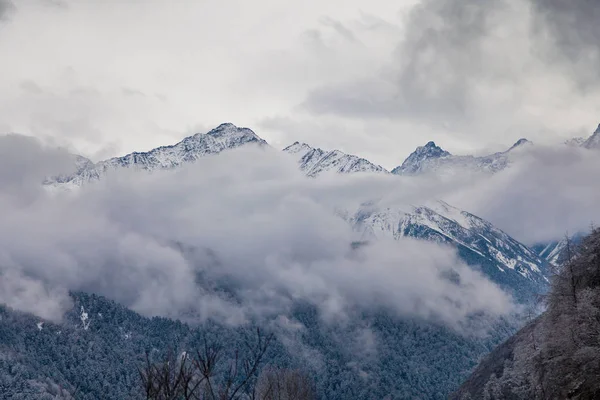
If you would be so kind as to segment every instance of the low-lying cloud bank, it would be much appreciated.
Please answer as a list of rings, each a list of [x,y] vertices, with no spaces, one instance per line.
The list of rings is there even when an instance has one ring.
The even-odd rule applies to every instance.
[[[237,325],[251,319],[285,314],[296,300],[316,304],[325,320],[343,320],[354,313],[383,307],[402,316],[420,317],[458,328],[472,315],[481,313],[497,316],[512,311],[511,299],[488,280],[462,263],[451,249],[431,243],[408,240],[397,242],[383,241],[353,249],[351,244],[358,237],[333,211],[335,207],[356,205],[396,181],[393,177],[339,177],[315,180],[305,178],[287,156],[269,149],[247,148],[209,157],[182,168],[150,174],[124,170],[72,193],[48,192],[39,186],[44,176],[60,170],[71,159],[64,153],[44,148],[30,139],[13,136],[0,138],[1,159],[0,204],[4,211],[0,217],[0,303],[50,319],[59,319],[68,305],[68,289],[101,293],[143,314],[195,319],[213,318]]]
[[[511,299],[483,276],[464,265],[449,247],[408,239],[396,242],[380,241],[356,248],[350,245],[360,238],[334,210],[353,210],[364,201],[377,200],[381,206],[400,207],[423,204],[432,199],[443,199],[491,221],[519,239],[531,243],[559,238],[566,231],[584,230],[599,217],[596,203],[600,196],[594,177],[600,167],[597,153],[566,147],[557,148],[531,147],[522,151],[513,167],[493,176],[459,174],[443,177],[406,177],[379,175],[327,176],[317,179],[305,178],[291,158],[272,149],[244,148],[209,157],[175,170],[150,173],[125,170],[109,174],[105,179],[72,192],[49,192],[39,184],[45,177],[72,165],[72,157],[62,151],[45,148],[33,139],[17,136],[0,137],[0,205],[4,211],[0,217],[0,303],[51,319],[59,319],[69,305],[68,290],[80,290],[100,293],[144,314],[199,320],[212,318],[238,325],[252,318],[273,317],[287,313],[296,300],[317,305],[324,319],[342,320],[359,311],[385,308],[402,316],[421,317],[459,328],[474,314],[502,315],[513,311]]]

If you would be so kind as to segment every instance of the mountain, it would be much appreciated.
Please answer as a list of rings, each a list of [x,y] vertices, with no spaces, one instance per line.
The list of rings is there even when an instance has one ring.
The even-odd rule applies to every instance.
[[[374,164],[363,158],[356,156],[347,154],[337,150],[329,151],[325,151],[319,148],[314,148],[304,143],[296,142],[282,150],[289,154],[299,157],[298,165],[300,169],[305,172],[308,177],[315,177],[326,172],[333,171],[339,173],[372,172],[383,173],[388,173],[383,167]]]
[[[531,247],[537,253],[539,257],[546,261],[550,264],[558,267],[562,266],[569,257],[569,252],[571,252],[571,256],[573,256],[573,251],[581,242],[586,235],[582,233],[578,233],[564,238],[560,240],[543,243],[541,243]]]
[[[422,172],[423,166],[428,164],[431,160],[446,159],[452,155],[438,146],[432,141],[430,141],[424,146],[419,147],[404,161],[402,165],[392,170],[392,174],[405,175],[409,174],[413,175]]]
[[[587,149],[600,149],[600,125],[599,123],[598,127],[594,133],[583,143],[583,147]]]
[[[77,171],[73,175],[53,177],[47,180],[44,184],[58,184],[81,185],[94,180],[98,180],[109,171],[121,168],[137,168],[150,171],[157,169],[173,168],[183,164],[193,162],[202,157],[219,153],[225,150],[251,144],[262,146],[266,146],[267,142],[262,139],[251,130],[247,128],[240,128],[230,123],[225,123],[205,134],[199,133],[184,139],[178,143],[170,146],[162,146],[146,152],[136,152],[120,157],[112,158],[95,164],[83,157],[78,156]]]
[[[559,241],[554,241],[547,244],[543,245],[534,246],[533,249],[537,251],[539,256],[547,261],[551,264],[556,266],[561,265],[565,257],[565,253],[567,246],[567,240],[566,238]]]
[[[564,144],[575,147],[581,147],[587,149],[600,149],[600,123],[595,132],[591,136],[587,138],[581,137],[577,137],[566,140]]]
[[[93,400],[102,399],[144,399],[138,373],[147,351],[153,360],[161,360],[168,351],[191,352],[202,348],[205,338],[212,344],[221,348],[219,357],[224,366],[245,355],[248,336],[258,325],[254,323],[241,327],[222,325],[210,321],[194,326],[165,318],[146,318],[104,297],[83,293],[72,293],[73,305],[59,324],[47,321],[0,306],[0,397],[4,399],[38,400],[63,399]],[[263,363],[286,368],[299,368],[308,373],[315,383],[319,399],[341,400],[352,399],[445,399],[465,378],[477,360],[515,330],[505,322],[496,323],[491,335],[486,337],[469,337],[438,325],[418,320],[399,317],[384,310],[364,313],[341,324],[327,323],[314,306],[297,302],[288,315],[281,315],[260,325],[262,332],[275,334],[275,339],[269,347]]]
[[[445,399],[467,376],[478,360],[520,327],[518,321],[482,321],[490,326],[489,336],[466,335],[434,322],[399,315],[383,307],[350,315],[342,325],[325,321],[316,306],[291,298],[289,310],[268,321],[252,321],[245,328],[271,330],[277,336],[268,360],[275,365],[306,368],[314,376],[319,398],[334,399],[404,398]],[[74,305],[61,324],[55,324],[0,306],[0,393],[20,394],[22,399],[57,398],[61,387],[69,389],[79,388],[79,399],[115,398],[139,398],[137,369],[147,350],[162,355],[171,347],[186,351],[196,349],[207,335],[225,346],[244,342],[240,337],[243,328],[220,325],[211,320],[194,326],[163,318],[145,318],[109,300],[92,294],[72,293]],[[383,207],[375,203],[366,204],[343,216],[366,241],[386,236],[399,240],[405,237],[436,241],[456,247],[461,258],[515,295],[518,300],[527,301],[545,289],[545,262],[526,247],[482,219],[441,202],[426,206]],[[77,174],[55,177],[54,183],[77,185],[99,179],[110,169],[137,168],[148,170],[174,168],[202,157],[249,144],[264,146],[268,144],[249,129],[224,124],[209,132],[189,137],[174,145],[94,163],[84,158],[75,158]],[[365,171],[386,173],[384,169],[365,160],[338,151],[328,152],[298,143],[283,150],[300,159],[300,168],[309,176],[317,176],[327,171],[344,173]],[[197,282],[203,292],[235,294],[236,289],[229,280],[205,282],[200,274]],[[425,153],[439,152],[438,157],[455,157],[430,147]],[[284,321],[285,329],[278,327]]]
[[[548,281],[546,277],[547,262],[538,256],[535,252],[495,227],[490,223],[474,215],[451,206],[444,202],[439,201],[429,206],[412,206],[407,209],[399,209],[395,207],[380,207],[375,203],[364,204],[354,215],[347,218],[355,230],[362,233],[364,240],[382,237],[388,237],[398,240],[407,237],[434,241],[455,246],[463,260],[470,264],[480,266],[483,273],[522,300],[526,300],[544,291]]]
[[[600,271],[598,267],[600,258],[600,229],[593,229],[574,249],[574,256],[568,267],[559,270],[546,299],[547,310],[483,359],[471,375],[450,398],[455,400],[478,399],[507,399],[516,400],[575,399],[580,400],[600,398],[600,362]]]
[[[469,155],[463,156],[459,156],[453,155],[439,147],[433,142],[429,142],[424,146],[419,147],[399,166],[392,170],[392,174],[403,175],[416,175],[426,173],[448,173],[464,171],[472,171],[494,173],[504,169],[511,163],[511,159],[515,149],[521,148],[532,143],[524,139],[520,139],[507,151],[495,153],[490,155],[478,157]]]

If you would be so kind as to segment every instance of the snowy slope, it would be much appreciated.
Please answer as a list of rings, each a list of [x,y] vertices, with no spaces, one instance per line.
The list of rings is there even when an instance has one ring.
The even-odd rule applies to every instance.
[[[430,206],[412,206],[402,209],[394,207],[382,208],[373,203],[363,205],[349,220],[355,230],[361,233],[364,241],[384,237],[390,237],[400,241],[404,236],[451,244],[457,246],[462,257],[468,262],[482,266],[484,273],[500,283],[514,288],[514,283],[527,281],[530,286],[546,285],[545,271],[547,263],[538,256],[535,252],[495,227],[490,223],[474,215],[453,207],[439,200]]]
[[[469,155],[465,156],[459,156],[453,155],[439,147],[434,142],[430,142],[423,146],[419,147],[404,161],[402,165],[397,167],[392,170],[392,174],[405,175],[416,175],[424,173],[450,173],[462,171],[467,171],[488,172],[493,173],[504,169],[511,163],[514,150],[523,146],[532,144],[525,139],[521,139],[506,151],[495,153],[490,155],[478,157]]]
[[[365,159],[336,150],[330,151],[325,151],[319,148],[314,148],[305,143],[296,142],[282,150],[298,158],[299,167],[307,176],[314,177],[326,172],[333,171],[339,173],[372,172],[383,173],[388,173],[383,167],[374,164]]]
[[[74,175],[54,177],[47,180],[45,184],[65,184],[78,186],[100,178],[110,170],[121,168],[137,168],[151,171],[157,169],[173,168],[209,155],[216,154],[228,149],[232,149],[249,144],[253,144],[262,146],[267,145],[266,141],[257,136],[253,131],[247,128],[240,128],[230,123],[225,123],[205,134],[199,133],[184,139],[175,145],[159,147],[147,152],[136,152],[120,157],[112,158],[95,164],[83,157],[78,157],[77,171]]]
[[[559,241],[552,242],[540,249],[539,254],[540,257],[546,260],[551,264],[556,265],[560,265],[564,259],[567,246],[567,239],[563,239]]]
[[[569,258],[569,250],[572,254],[576,254],[577,247],[585,236],[585,233],[581,232],[576,234],[565,237],[561,240],[538,244],[532,247],[540,257],[549,263],[556,266],[561,266]]]
[[[599,123],[598,127],[591,137],[590,137],[583,143],[583,147],[587,149],[600,149],[600,125]]]

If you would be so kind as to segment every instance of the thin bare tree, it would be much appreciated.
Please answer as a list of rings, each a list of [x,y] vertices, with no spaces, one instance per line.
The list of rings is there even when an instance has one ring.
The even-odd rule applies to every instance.
[[[222,400],[257,399],[256,384],[258,380],[258,373],[265,357],[266,352],[273,339],[273,335],[263,335],[260,329],[256,329],[253,339],[244,340],[245,351],[243,357],[236,348],[228,361],[224,361],[231,352],[226,352],[222,346],[210,344],[205,338],[202,348],[196,350],[193,356],[184,351],[178,358],[173,351],[169,351],[165,359],[157,363],[152,362],[148,353],[143,367],[139,369],[140,380],[146,400]],[[223,362],[229,362],[223,371],[222,366]]]

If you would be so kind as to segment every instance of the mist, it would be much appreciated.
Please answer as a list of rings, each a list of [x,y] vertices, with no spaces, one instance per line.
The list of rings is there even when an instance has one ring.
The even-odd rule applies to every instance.
[[[247,148],[208,157],[179,169],[152,173],[124,170],[108,175],[104,180],[70,192],[42,190],[39,182],[62,165],[47,155],[56,153],[35,141],[2,136],[0,147],[14,157],[2,159],[2,171],[10,171],[11,178],[2,180],[1,198],[4,211],[0,219],[2,295],[0,301],[12,307],[58,321],[69,304],[68,290],[86,291],[105,295],[145,315],[159,315],[201,322],[209,318],[233,325],[244,324],[250,320],[284,315],[297,300],[316,305],[325,321],[341,321],[362,310],[386,309],[397,315],[422,318],[458,328],[473,314],[505,315],[513,310],[512,299],[488,280],[462,263],[450,247],[407,239],[399,242],[378,241],[354,250],[350,244],[358,238],[342,218],[335,215],[335,207],[357,205],[370,195],[364,191],[390,181],[347,177],[339,181],[309,179],[301,175],[292,159],[271,149]],[[460,283],[447,279],[449,271],[460,275]],[[10,160],[21,158],[29,162],[18,164]]]

